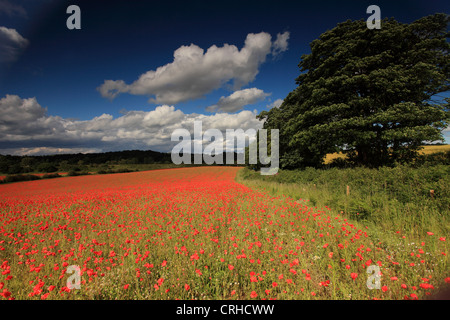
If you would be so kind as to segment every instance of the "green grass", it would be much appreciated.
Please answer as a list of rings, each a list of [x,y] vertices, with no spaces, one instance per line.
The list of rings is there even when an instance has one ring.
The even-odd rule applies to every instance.
[[[343,214],[349,218],[371,224],[381,230],[401,230],[415,237],[423,236],[432,230],[441,234],[448,234],[449,226],[450,191],[449,187],[450,175],[450,166],[438,165],[439,166],[413,168],[406,166],[398,166],[394,168],[383,167],[379,169],[357,168],[340,169],[336,168],[322,170],[309,168],[305,170],[289,171],[281,171],[275,176],[263,176],[246,168],[238,174],[238,181],[250,187],[264,190],[275,196],[285,195],[297,200],[307,201],[311,205],[323,208],[328,207],[337,214]]]
[[[418,257],[420,261],[424,256],[431,261],[426,267],[430,278],[440,279],[441,283],[450,276],[448,265],[448,239],[446,239],[450,229],[450,193],[449,189],[450,173],[450,166],[446,165],[417,167],[399,166],[392,168],[369,169],[363,168],[340,169],[336,168],[321,170],[309,168],[302,171],[281,171],[275,176],[264,176],[246,168],[240,171],[236,177],[236,181],[256,190],[261,190],[273,196],[286,196],[319,210],[329,210],[331,216],[345,219],[357,228],[366,231],[371,242],[378,245],[400,263],[400,272],[411,279],[417,276],[414,271],[408,270],[411,259]],[[421,257],[416,252],[425,245],[429,246],[427,252]],[[429,191],[434,190],[433,195]]]

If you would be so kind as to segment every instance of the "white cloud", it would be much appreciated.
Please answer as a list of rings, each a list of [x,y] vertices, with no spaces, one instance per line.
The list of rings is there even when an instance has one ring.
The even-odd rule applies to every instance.
[[[256,119],[257,112],[244,110],[236,114],[218,113],[213,115],[195,114],[186,114],[172,106],[165,105],[159,106],[149,111],[129,111],[117,118],[106,113],[89,120],[73,120],[47,115],[47,110],[39,105],[35,98],[23,99],[14,95],[8,95],[0,100],[0,112],[2,116],[0,120],[0,154],[39,154],[62,153],[93,152],[138,149],[149,149],[168,153],[177,142],[171,142],[171,134],[177,129],[188,129],[192,134],[194,121],[203,121],[203,131],[210,129],[217,129],[223,132],[225,137],[225,129],[240,129],[246,130],[250,128],[259,129],[263,123]]]
[[[206,110],[212,112],[217,110],[225,112],[235,112],[242,109],[244,106],[256,103],[256,102],[264,100],[267,96],[271,95],[269,93],[265,93],[263,90],[255,88],[246,89],[233,92],[232,94],[226,97],[222,96],[219,100],[216,105],[213,105],[206,108]]]
[[[220,88],[227,84],[232,84],[233,89],[237,90],[254,80],[259,71],[259,67],[266,59],[267,55],[271,53],[272,45],[270,34],[262,32],[257,34],[248,34],[244,45],[240,50],[234,45],[224,44],[221,48],[214,45],[205,51],[197,45],[182,46],[175,51],[173,62],[142,74],[137,80],[130,84],[126,84],[123,80],[106,80],[101,86],[97,88],[103,97],[114,99],[119,93],[127,93],[137,95],[147,95],[151,96],[148,102],[160,104],[174,104],[180,102],[197,99],[216,89]],[[285,34],[279,35],[274,48],[274,52],[280,52],[287,49],[287,39]]]
[[[97,89],[103,97],[105,97],[112,100],[113,99],[119,94],[127,91],[124,89],[128,87],[127,86],[126,83],[122,80],[115,80],[117,81],[109,80],[105,80],[104,84],[97,88]]]
[[[28,45],[29,41],[23,37],[14,29],[10,29],[0,25],[0,62],[12,62],[16,60],[18,56]]]
[[[273,44],[272,56],[273,55],[275,56],[285,51],[288,49],[288,41],[290,37],[290,33],[286,31],[287,32],[281,33],[283,34],[278,33],[277,36],[277,38]]]
[[[281,99],[278,99],[274,101],[268,105],[267,106],[268,109],[271,109],[275,107],[275,108],[279,108],[283,102],[285,100]]]
[[[1,112],[0,124],[10,123],[15,124],[23,121],[26,122],[37,119],[42,117],[46,115],[46,110],[41,107],[37,102],[36,98],[22,99],[18,96],[14,95],[6,95],[6,97],[0,100],[0,114]]]

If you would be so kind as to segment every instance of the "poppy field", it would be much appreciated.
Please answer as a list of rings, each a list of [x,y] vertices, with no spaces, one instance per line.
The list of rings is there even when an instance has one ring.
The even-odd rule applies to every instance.
[[[280,300],[307,299],[424,299],[450,286],[446,235],[429,232],[423,242],[410,244],[401,232],[393,232],[390,242],[375,238],[367,227],[342,215],[334,215],[328,207],[322,208],[310,205],[308,199],[295,199],[285,196],[272,196],[237,183],[235,179],[240,167],[198,167],[103,175],[68,177],[0,185],[0,300],[80,299],[99,300],[124,299],[200,299],[276,299]],[[81,281],[79,289],[68,288],[69,266],[79,266]],[[378,288],[368,289],[368,281],[375,276],[367,270],[380,270]],[[392,246],[392,239],[401,244],[401,250]]]

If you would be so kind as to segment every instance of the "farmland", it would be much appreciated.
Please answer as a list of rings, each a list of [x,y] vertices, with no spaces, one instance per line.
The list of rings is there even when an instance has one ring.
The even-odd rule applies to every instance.
[[[450,151],[450,145],[446,144],[444,145],[424,145],[419,152],[419,154],[423,155],[427,155],[435,153],[448,152]],[[324,160],[325,163],[327,164],[336,159],[345,159],[346,157],[343,153],[339,152],[340,153],[333,153],[327,154]]]
[[[430,230],[420,235],[420,242],[411,242],[411,235],[401,229],[388,229],[382,238],[371,225],[332,208],[311,203],[310,199],[274,194],[258,185],[251,188],[234,180],[240,169],[236,167],[198,167],[41,180],[0,185],[0,299],[201,299],[423,299],[448,286],[448,248],[446,236],[442,229]],[[368,270],[372,265],[382,272],[379,289],[367,289]],[[80,289],[68,288],[70,266],[78,266],[81,271]]]

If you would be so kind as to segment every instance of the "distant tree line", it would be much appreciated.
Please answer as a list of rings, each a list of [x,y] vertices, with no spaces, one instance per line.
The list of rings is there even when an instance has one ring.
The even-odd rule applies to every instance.
[[[44,173],[65,172],[70,172],[73,176],[78,172],[85,172],[94,167],[103,173],[108,173],[115,170],[108,169],[108,166],[126,165],[149,164],[172,164],[171,154],[147,150],[125,150],[127,151],[81,154],[64,154],[36,156],[24,156],[0,155],[0,174],[22,174],[36,172]],[[234,165],[237,165],[237,153],[234,153]],[[223,154],[224,161],[223,165],[227,165],[225,160],[227,154]]]
[[[0,155],[0,172],[4,174],[16,174],[34,172],[45,172],[50,173],[58,171],[62,172],[79,171],[84,171],[88,166],[111,165],[142,164],[167,163],[171,163],[171,157],[169,153],[163,153],[149,150],[145,151],[139,150],[129,150],[125,151],[99,153],[81,154],[82,153],[38,156],[22,156]]]

